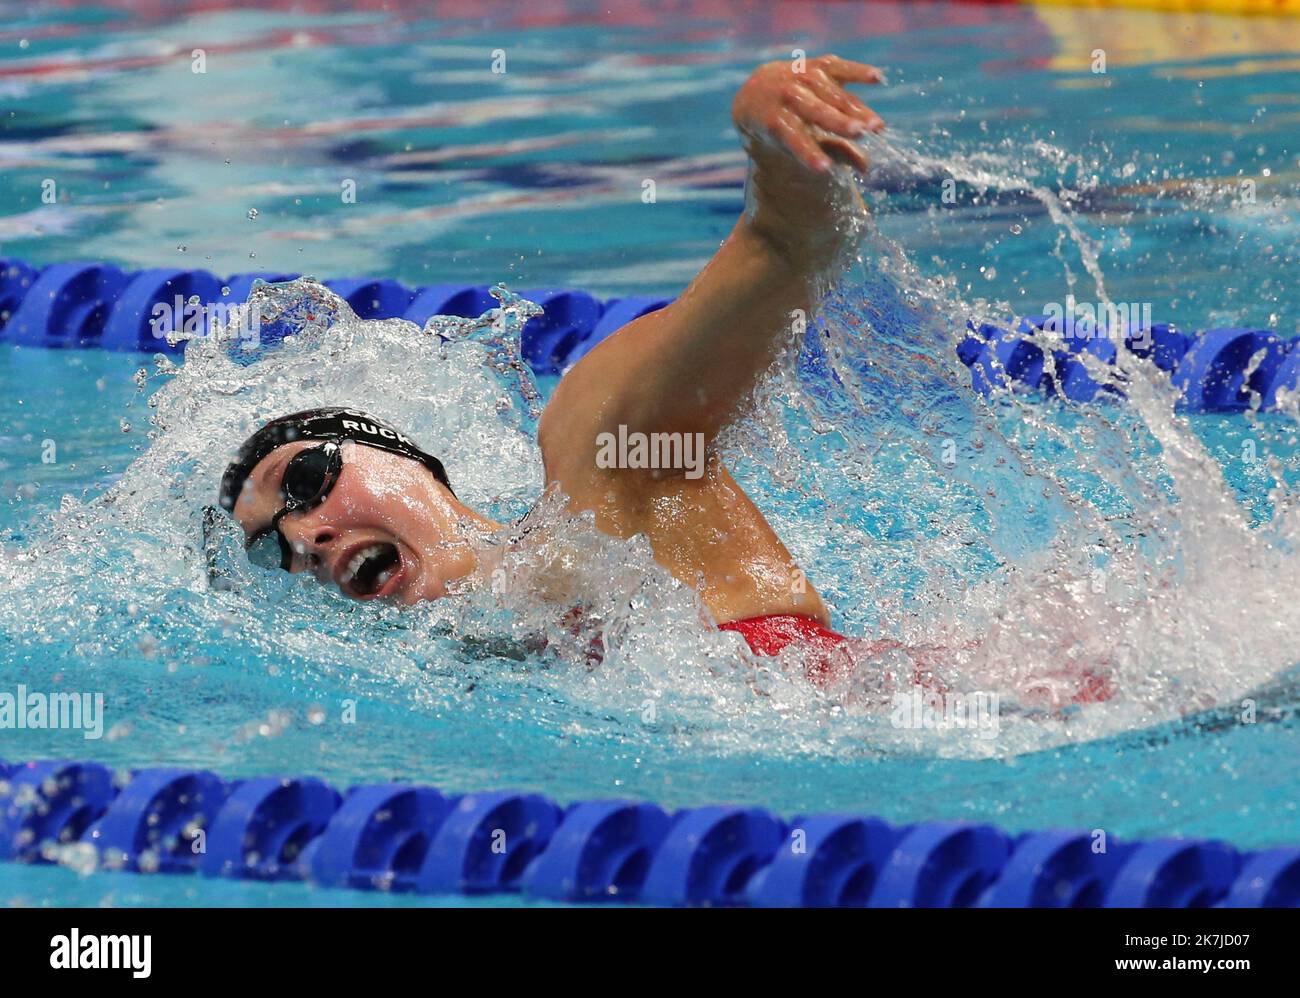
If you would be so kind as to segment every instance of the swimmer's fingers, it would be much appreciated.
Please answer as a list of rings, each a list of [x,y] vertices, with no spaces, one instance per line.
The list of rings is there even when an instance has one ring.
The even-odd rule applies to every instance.
[[[879,84],[884,82],[884,74],[879,68],[866,64],[844,59],[834,55],[828,55],[812,60],[812,65],[824,70],[839,83]]]
[[[797,113],[804,122],[821,128],[831,133],[847,137],[855,137],[863,135],[868,129],[867,121],[855,114],[838,109],[820,96],[806,84],[792,87],[785,94],[785,105]]]
[[[828,136],[820,139],[819,145],[834,159],[849,166],[859,173],[866,174],[869,169],[869,162],[863,150],[855,143],[838,136]]]
[[[815,71],[806,77],[804,84],[821,101],[845,115],[863,123],[866,129],[875,132],[881,131],[885,128],[883,120],[877,113],[821,71]]]
[[[784,108],[777,116],[771,127],[771,134],[784,148],[787,152],[809,169],[821,173],[829,171],[832,166],[832,160],[822,149],[804,121],[795,112]]]

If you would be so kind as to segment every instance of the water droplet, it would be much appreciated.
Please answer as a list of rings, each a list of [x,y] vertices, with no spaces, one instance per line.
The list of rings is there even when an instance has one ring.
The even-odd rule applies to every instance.
[[[1014,235],[1018,235],[1022,234],[1023,230],[1022,226],[1017,223],[1013,223],[1010,227],[1010,232]]]

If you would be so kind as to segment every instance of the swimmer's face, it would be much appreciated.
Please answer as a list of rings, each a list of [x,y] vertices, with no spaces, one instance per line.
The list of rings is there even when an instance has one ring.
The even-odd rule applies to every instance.
[[[399,455],[346,440],[342,442],[342,469],[324,501],[309,509],[294,510],[281,517],[278,526],[292,552],[291,572],[309,572],[326,584],[336,585],[345,595],[359,600],[390,599],[407,604],[444,596],[448,583],[470,574],[477,562],[472,540],[476,523],[487,523],[461,505],[420,463]],[[249,543],[271,528],[271,520],[286,505],[281,491],[286,465],[300,451],[320,444],[314,440],[284,444],[262,459],[249,477],[233,509]]]

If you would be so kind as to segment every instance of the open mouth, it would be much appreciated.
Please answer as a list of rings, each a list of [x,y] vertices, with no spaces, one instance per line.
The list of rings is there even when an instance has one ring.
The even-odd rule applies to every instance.
[[[379,542],[368,546],[355,553],[348,561],[338,581],[339,586],[349,595],[365,598],[378,595],[384,591],[388,584],[400,570],[401,562],[398,550],[392,543]]]

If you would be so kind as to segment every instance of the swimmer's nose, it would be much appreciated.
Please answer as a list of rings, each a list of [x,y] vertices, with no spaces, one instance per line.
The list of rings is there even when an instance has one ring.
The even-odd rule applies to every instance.
[[[309,521],[290,523],[291,517],[287,517],[280,523],[280,528],[296,555],[290,566],[290,572],[295,573],[306,571],[314,573],[324,581],[329,580],[328,548],[339,536],[338,531],[328,525]]]

